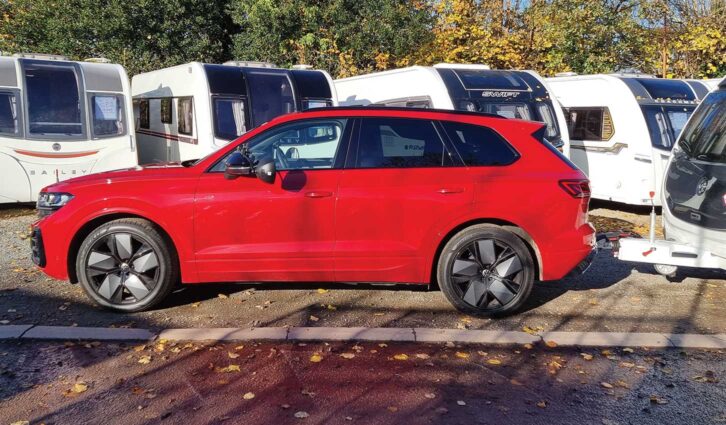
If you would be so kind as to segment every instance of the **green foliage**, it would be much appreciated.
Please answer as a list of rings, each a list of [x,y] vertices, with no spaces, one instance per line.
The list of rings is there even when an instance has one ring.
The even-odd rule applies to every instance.
[[[231,21],[225,12],[226,0],[140,0],[134,1],[112,0],[15,0],[2,3],[4,18],[0,25],[0,50],[11,52],[28,52],[62,54],[75,59],[102,56],[125,66],[130,75],[141,72],[195,60],[215,62],[227,58],[229,53]]]

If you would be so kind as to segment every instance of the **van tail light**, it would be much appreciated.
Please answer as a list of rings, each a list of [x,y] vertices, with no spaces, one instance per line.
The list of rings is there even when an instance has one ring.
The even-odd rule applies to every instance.
[[[560,187],[564,190],[570,195],[574,198],[589,198],[591,194],[590,186],[588,180],[583,179],[581,180],[560,180],[559,183]]]

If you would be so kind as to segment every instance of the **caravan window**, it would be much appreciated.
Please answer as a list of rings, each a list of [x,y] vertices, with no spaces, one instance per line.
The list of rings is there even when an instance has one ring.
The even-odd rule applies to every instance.
[[[641,107],[648,126],[652,145],[657,148],[669,150],[672,148],[680,133],[694,109],[694,106],[669,106],[647,105]]]
[[[610,113],[607,107],[576,107],[564,109],[567,122],[570,138],[574,140],[601,141],[606,141],[611,139],[614,133],[614,129]]]
[[[460,110],[465,110],[485,113],[494,114],[508,118],[511,118],[527,120],[532,120],[532,113],[529,105],[525,103],[515,102],[506,102],[498,103],[494,102],[465,100],[465,101],[460,102]]]
[[[295,111],[295,103],[292,88],[290,80],[286,74],[277,72],[251,71],[247,75],[252,107],[251,112],[253,122],[256,127],[278,116]]]
[[[193,134],[193,98],[191,97],[178,98],[177,110],[178,112],[178,133],[182,134],[191,135]]]
[[[0,134],[5,135],[17,135],[18,132],[17,98],[16,93],[0,92]]]
[[[139,127],[142,129],[150,129],[150,120],[149,99],[143,99],[138,101],[139,113]]]
[[[240,98],[215,98],[213,103],[214,105],[214,114],[215,136],[222,139],[229,140],[233,140],[245,133],[247,130],[245,115],[245,101]]]
[[[26,87],[29,133],[33,135],[56,136],[83,136],[82,106],[76,68],[68,65],[55,65],[28,63],[24,68],[24,74]]]
[[[123,96],[113,95],[91,95],[91,103],[93,110],[93,137],[117,136],[125,133],[125,120],[123,108]]]
[[[160,101],[160,117],[161,123],[168,124],[172,124],[172,98],[161,98]]]

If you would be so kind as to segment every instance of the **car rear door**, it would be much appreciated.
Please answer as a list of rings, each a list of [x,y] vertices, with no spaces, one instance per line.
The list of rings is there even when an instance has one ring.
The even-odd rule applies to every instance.
[[[229,181],[224,175],[224,158],[200,177],[196,197],[194,231],[197,268],[200,281],[333,281],[333,259],[335,240],[334,217],[336,194],[347,147],[346,119],[331,119],[300,120],[268,130],[248,142],[252,154],[259,158],[270,156],[275,158],[277,174],[273,185],[254,177],[240,177]]]
[[[438,241],[444,236],[441,232],[470,210],[473,198],[473,187],[465,167],[455,168],[462,165],[458,157],[448,148],[438,124],[426,119],[374,117],[362,117],[357,120],[345,169],[340,178],[336,213],[335,279],[340,281],[395,282],[429,282],[431,261]]]

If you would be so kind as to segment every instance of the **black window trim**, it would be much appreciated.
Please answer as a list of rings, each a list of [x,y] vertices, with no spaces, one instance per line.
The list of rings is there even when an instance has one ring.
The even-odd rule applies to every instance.
[[[521,155],[517,149],[498,131],[495,128],[488,126],[453,120],[437,120],[437,124],[441,127],[441,131],[445,136],[453,151],[458,159],[459,167],[473,168],[488,167],[504,167],[509,166],[517,162],[521,157]],[[508,147],[513,154],[513,158],[510,162],[501,164],[479,165],[470,165],[466,164],[461,154],[456,147],[456,144],[444,125],[445,122],[485,128],[491,131],[500,138],[504,145]]]
[[[87,93],[87,103],[89,106],[89,111],[90,115],[89,119],[91,140],[97,140],[118,137],[122,137],[127,135],[129,131],[128,128],[129,126],[128,117],[126,113],[126,98],[122,93],[108,92],[101,92],[93,91]],[[119,103],[122,117],[123,118],[122,122],[124,126],[123,132],[119,134],[101,135],[96,135],[95,132],[93,123],[95,119],[94,116],[95,105],[92,100],[96,96],[116,97]]]
[[[6,138],[23,139],[25,134],[24,121],[24,106],[23,102],[24,98],[19,88],[0,88],[0,94],[4,94],[13,95],[16,101],[16,113],[17,117],[16,128],[16,134],[6,133],[0,133],[0,137]]]
[[[258,138],[264,138],[269,137],[270,133],[283,129],[290,125],[298,125],[302,123],[332,120],[337,121],[345,120],[345,124],[333,165],[331,168],[316,168],[293,170],[277,170],[286,172],[297,171],[307,172],[314,171],[343,170],[349,156],[352,130],[356,118],[344,116],[329,116],[325,117],[307,118],[289,121],[285,123],[270,128],[261,133],[256,135],[251,139],[246,140],[244,143],[248,143]],[[241,146],[241,142],[229,147],[221,157],[207,168],[204,172],[206,174],[216,174],[223,173],[222,169],[218,171],[212,170]]]
[[[359,116],[355,117],[356,122],[355,131],[355,137],[351,140],[349,154],[346,160],[345,169],[358,170],[411,169],[428,169],[447,168],[457,166],[455,162],[462,163],[461,157],[457,154],[453,154],[448,141],[437,125],[437,119],[413,117],[397,117],[382,115],[373,115],[369,116]],[[360,143],[360,134],[363,119],[378,119],[411,120],[427,121],[433,125],[434,129],[438,135],[444,149],[444,153],[448,155],[452,163],[447,165],[433,166],[392,167],[357,167],[357,162]]]

